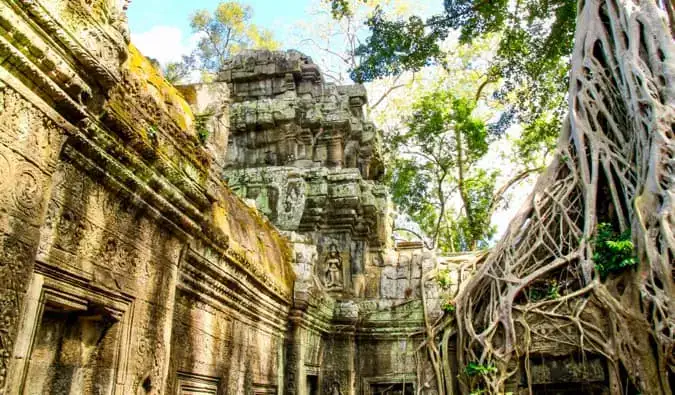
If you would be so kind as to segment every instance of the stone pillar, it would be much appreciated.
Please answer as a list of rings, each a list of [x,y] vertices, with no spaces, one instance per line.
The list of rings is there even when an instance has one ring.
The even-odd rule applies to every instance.
[[[38,98],[0,68],[0,143],[0,278],[2,282],[0,289],[0,394],[10,392],[6,380],[19,326],[19,318],[23,313],[26,294],[34,268],[35,257],[40,237],[40,227],[44,220],[50,189],[51,179],[66,132],[56,125],[62,119],[54,113],[52,119],[29,102]]]
[[[304,357],[302,341],[302,328],[296,322],[292,322],[290,331],[290,335],[287,342],[287,354],[285,370],[286,371],[285,384],[285,393],[288,395],[302,395],[306,393],[304,377],[305,377],[304,366]]]
[[[342,167],[343,157],[343,147],[341,138],[334,138],[329,141],[328,146],[328,150],[327,165],[331,167]]]

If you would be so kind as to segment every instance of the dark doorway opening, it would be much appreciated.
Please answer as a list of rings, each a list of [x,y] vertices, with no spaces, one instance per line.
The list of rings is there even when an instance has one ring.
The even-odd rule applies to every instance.
[[[412,383],[371,383],[370,393],[373,395],[414,395],[414,387]]]
[[[532,387],[533,393],[544,395],[602,395],[606,393],[606,385],[595,383],[570,383],[568,384],[548,384],[533,385]]]
[[[307,375],[306,378],[306,387],[309,395],[319,395],[319,389],[318,376],[314,375]]]

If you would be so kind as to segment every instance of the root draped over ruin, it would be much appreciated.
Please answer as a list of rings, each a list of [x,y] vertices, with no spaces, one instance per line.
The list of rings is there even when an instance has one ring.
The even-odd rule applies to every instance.
[[[631,388],[644,394],[671,394],[675,363],[675,310],[673,268],[675,257],[675,52],[672,5],[669,1],[607,0],[580,0],[569,87],[569,114],[562,131],[557,155],[508,229],[506,235],[461,288],[455,299],[455,314],[428,326],[426,347],[435,368],[441,393],[452,394],[453,382],[459,377],[461,392],[503,393],[506,384],[522,371],[530,381],[530,356],[544,352],[598,356],[606,359],[611,393],[620,394]],[[630,231],[637,257],[637,266],[603,279],[595,269],[593,239],[599,223],[608,223],[618,232]],[[547,284],[556,288],[550,297],[532,298],[532,290]],[[468,365],[484,367],[481,373],[470,377],[465,370]],[[450,337],[456,344],[456,355],[450,355],[448,344]],[[460,371],[450,371],[453,356]]]

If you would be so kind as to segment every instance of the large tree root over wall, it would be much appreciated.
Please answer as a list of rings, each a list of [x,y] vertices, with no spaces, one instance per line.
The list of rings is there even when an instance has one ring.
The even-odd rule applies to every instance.
[[[443,393],[452,393],[453,382],[459,376],[462,394],[481,389],[486,393],[501,393],[518,371],[530,374],[529,359],[536,343],[549,342],[550,347],[603,357],[607,362],[611,393],[620,395],[629,389],[646,394],[672,394],[675,378],[675,309],[673,271],[675,256],[675,47],[673,39],[673,6],[669,0],[580,0],[578,7],[578,19],[569,90],[570,115],[561,135],[557,157],[539,181],[527,203],[512,222],[505,237],[461,289],[456,298],[455,316],[429,326],[427,346]],[[599,223],[610,223],[618,231],[630,230],[637,253],[637,267],[602,279],[595,268],[593,238]],[[533,300],[531,290],[544,284],[556,284],[555,297]],[[447,345],[451,336],[456,343],[458,372],[452,372]],[[469,378],[463,369],[470,364],[486,368]]]

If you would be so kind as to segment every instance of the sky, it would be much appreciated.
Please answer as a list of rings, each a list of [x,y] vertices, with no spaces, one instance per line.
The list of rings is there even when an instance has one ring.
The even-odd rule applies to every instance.
[[[225,0],[132,0],[127,13],[133,42],[144,55],[157,59],[162,64],[172,61],[179,61],[182,54],[189,54],[196,44],[197,40],[192,33],[189,23],[190,15],[198,9],[214,10],[218,4]],[[321,55],[311,47],[302,44],[307,32],[318,27],[312,25],[317,9],[323,0],[237,0],[252,8],[252,23],[258,26],[272,31],[274,38],[281,43],[282,49],[299,49],[315,59]],[[402,5],[406,11],[425,17],[441,12],[443,0],[392,0],[392,3]]]
[[[195,10],[202,9],[214,10],[221,0],[133,0],[127,12],[133,42],[145,55],[157,59],[162,63],[179,60],[181,54],[187,54],[195,43],[189,24],[189,17]],[[241,3],[251,6],[253,11],[252,23],[271,30],[277,40],[283,44],[293,42],[292,36],[294,28],[302,21],[307,19],[312,6],[317,0],[242,0]]]

